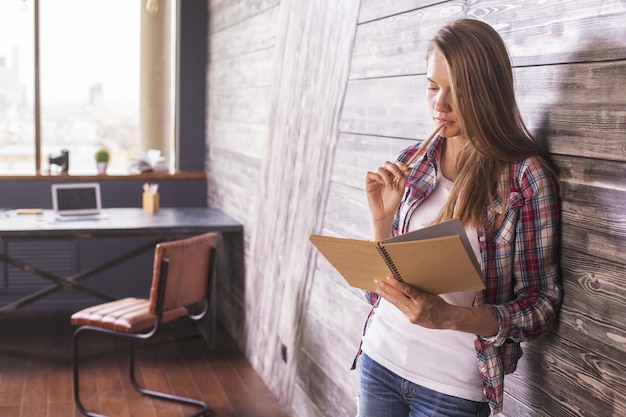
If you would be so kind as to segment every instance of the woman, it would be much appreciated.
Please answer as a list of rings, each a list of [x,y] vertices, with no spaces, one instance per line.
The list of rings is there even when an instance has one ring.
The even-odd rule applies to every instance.
[[[502,411],[504,374],[513,371],[521,354],[520,342],[533,340],[547,331],[559,311],[561,299],[557,245],[559,207],[556,176],[542,156],[542,152],[525,127],[516,105],[511,65],[504,43],[496,31],[488,25],[476,20],[463,19],[451,23],[440,30],[431,42],[427,55],[427,97],[433,121],[443,127],[410,168],[405,164],[417,150],[417,145],[406,149],[395,162],[386,162],[374,172],[366,174],[366,190],[371,217],[371,239],[377,241],[458,216],[463,224],[483,271],[486,287],[484,291],[430,295],[387,276],[376,281],[377,291],[368,297],[374,306],[363,338],[358,417],[443,416],[484,416]]]

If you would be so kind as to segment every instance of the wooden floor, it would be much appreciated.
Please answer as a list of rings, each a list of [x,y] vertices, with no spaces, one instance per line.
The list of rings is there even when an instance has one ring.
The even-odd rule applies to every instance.
[[[195,397],[207,402],[215,417],[287,417],[273,396],[228,336],[218,330],[217,348],[210,351],[205,348],[204,341],[189,328],[169,325],[154,340],[137,345],[137,379],[149,388]],[[69,313],[23,313],[0,316],[0,417],[61,417],[82,416],[73,405],[71,369],[71,339],[73,330],[69,323]],[[181,417],[194,412],[193,408],[140,396],[128,381],[126,343],[119,339],[88,333],[81,340],[81,357],[84,365],[81,369],[81,397],[85,406],[91,410],[114,417]]]

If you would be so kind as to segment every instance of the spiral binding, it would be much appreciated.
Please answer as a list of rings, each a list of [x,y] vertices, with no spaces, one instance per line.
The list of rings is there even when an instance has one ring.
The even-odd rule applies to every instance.
[[[377,248],[377,249],[380,254],[389,268],[395,278],[399,281],[403,281],[397,268],[395,265],[394,261],[392,259],[389,255],[386,249],[379,244],[378,243]]]

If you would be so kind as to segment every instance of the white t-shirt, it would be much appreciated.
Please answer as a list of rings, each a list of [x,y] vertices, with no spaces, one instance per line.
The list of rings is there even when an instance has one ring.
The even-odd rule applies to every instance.
[[[474,401],[486,401],[478,368],[473,334],[449,330],[437,330],[429,329],[410,323],[404,314],[386,300],[381,299],[363,340],[362,350],[378,363],[405,379],[438,392]],[[453,183],[439,173],[435,190],[413,213],[409,222],[409,230],[415,230],[430,225],[447,199]],[[471,307],[476,291],[465,291],[440,295],[444,300],[452,304]],[[480,252],[476,230],[465,229],[476,256],[480,261]]]

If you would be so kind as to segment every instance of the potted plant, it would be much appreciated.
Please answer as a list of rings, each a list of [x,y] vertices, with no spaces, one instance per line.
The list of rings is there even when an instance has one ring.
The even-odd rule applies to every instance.
[[[109,151],[105,148],[100,148],[95,154],[95,159],[99,175],[100,174],[105,174],[110,159],[110,155]]]

